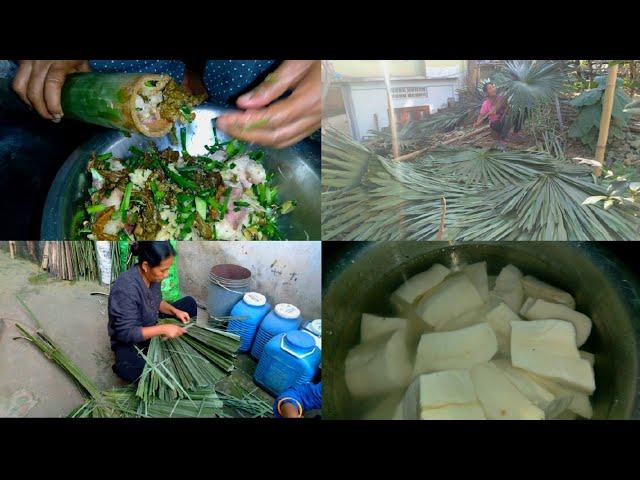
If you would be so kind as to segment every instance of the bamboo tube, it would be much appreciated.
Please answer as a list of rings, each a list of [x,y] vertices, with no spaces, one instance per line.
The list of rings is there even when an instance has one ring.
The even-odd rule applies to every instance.
[[[189,94],[168,75],[144,74],[84,73],[77,73],[67,76],[61,95],[62,108],[66,118],[70,118],[111,128],[132,132],[138,132],[149,137],[159,137],[167,135],[180,115],[177,109],[183,106],[192,107],[199,104],[204,100],[204,96],[194,96]],[[149,96],[162,91],[164,96],[169,96],[167,105],[177,108],[160,109],[160,117],[147,122],[141,119],[136,108],[136,97],[142,93]]]
[[[602,112],[600,120],[599,135],[595,155],[595,160],[600,163],[600,166],[596,168],[594,173],[598,178],[601,174],[601,170],[604,163],[605,153],[608,136],[612,110],[613,106],[616,84],[618,68],[618,64],[609,66],[609,71],[607,77],[607,81],[604,95]]]

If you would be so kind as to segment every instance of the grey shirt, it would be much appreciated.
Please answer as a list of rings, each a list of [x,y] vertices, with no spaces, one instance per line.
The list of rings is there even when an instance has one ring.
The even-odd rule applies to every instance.
[[[118,346],[138,344],[144,342],[141,328],[156,325],[158,318],[161,300],[161,283],[151,283],[150,287],[146,286],[137,265],[134,266],[121,274],[111,286],[108,303],[108,333],[111,339],[111,347],[114,351]]]

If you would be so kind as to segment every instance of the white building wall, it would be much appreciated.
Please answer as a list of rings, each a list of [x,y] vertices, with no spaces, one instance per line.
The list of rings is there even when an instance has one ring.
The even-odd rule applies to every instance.
[[[357,140],[361,140],[369,131],[375,129],[374,115],[377,114],[379,128],[389,127],[386,93],[384,82],[366,82],[350,84],[343,89],[347,91],[345,97],[347,115],[348,114],[353,135]],[[400,108],[429,105],[431,113],[435,113],[440,109],[447,106],[448,98],[457,98],[456,88],[459,88],[459,80],[455,78],[447,78],[445,79],[398,81],[391,81],[391,88],[411,87],[426,88],[426,96],[410,96],[416,93],[411,91],[409,96],[392,99],[394,108]]]

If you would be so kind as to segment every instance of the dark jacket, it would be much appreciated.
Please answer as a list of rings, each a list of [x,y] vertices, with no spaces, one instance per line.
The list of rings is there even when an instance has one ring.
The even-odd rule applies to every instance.
[[[120,275],[111,287],[108,303],[108,333],[111,339],[111,347],[114,351],[117,346],[137,344],[144,342],[141,328],[156,325],[161,301],[161,283],[152,283],[148,289],[136,265]]]

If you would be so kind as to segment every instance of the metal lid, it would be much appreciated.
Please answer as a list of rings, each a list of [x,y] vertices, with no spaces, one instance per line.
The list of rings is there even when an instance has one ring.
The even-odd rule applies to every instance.
[[[283,318],[288,319],[295,319],[299,318],[300,314],[300,310],[293,305],[284,303],[280,303],[275,306],[274,310],[277,315]]]
[[[246,292],[243,297],[243,301],[248,305],[258,307],[266,305],[266,297],[260,293],[254,292]]]

